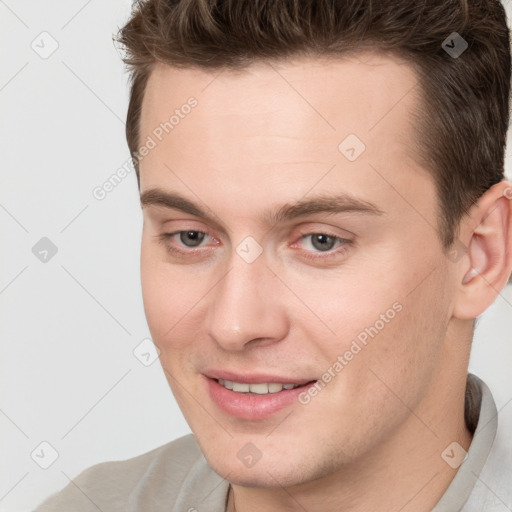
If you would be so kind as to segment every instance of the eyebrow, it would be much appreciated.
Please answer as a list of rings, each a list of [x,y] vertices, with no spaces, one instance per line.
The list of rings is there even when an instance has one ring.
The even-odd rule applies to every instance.
[[[309,199],[305,199],[292,203],[287,203],[277,208],[264,212],[260,219],[264,223],[272,225],[296,219],[303,216],[323,213],[330,214],[342,213],[346,212],[376,215],[382,215],[386,213],[372,203],[344,193],[335,195],[329,194],[318,195]],[[177,193],[168,192],[158,188],[154,188],[143,192],[140,197],[141,207],[157,206],[180,211],[203,219],[217,225],[218,223],[213,216],[196,204]]]

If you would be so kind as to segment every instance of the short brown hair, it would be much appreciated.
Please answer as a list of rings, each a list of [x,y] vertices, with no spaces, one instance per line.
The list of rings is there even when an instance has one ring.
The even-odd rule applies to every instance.
[[[123,59],[130,71],[131,93],[127,116],[126,137],[140,184],[137,155],[141,106],[148,77],[157,62],[179,67],[240,69],[258,60],[284,59],[299,56],[336,56],[363,49],[383,50],[405,59],[418,74],[422,101],[414,115],[416,145],[413,157],[433,174],[439,199],[438,232],[445,248],[453,245],[460,220],[484,192],[504,178],[504,158],[509,116],[510,75],[511,71],[510,40],[505,10],[498,0],[381,0],[367,3],[356,0],[143,0],[135,3],[129,20],[115,37],[125,52]],[[453,47],[454,32],[468,44],[467,49],[459,57],[449,53],[444,42]]]

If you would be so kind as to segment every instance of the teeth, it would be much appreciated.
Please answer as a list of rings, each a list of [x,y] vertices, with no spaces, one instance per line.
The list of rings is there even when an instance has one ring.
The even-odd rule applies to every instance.
[[[256,384],[250,384],[249,386],[250,392],[258,394],[267,394],[269,391],[269,385],[265,383],[258,383]]]
[[[220,379],[218,379],[218,382],[227,389],[237,392],[246,393],[263,394],[274,393],[295,388],[301,386],[301,384],[283,383],[257,383],[255,384],[241,383]]]
[[[250,384],[240,383],[233,382],[233,386],[232,390],[238,392],[249,392],[250,390]]]

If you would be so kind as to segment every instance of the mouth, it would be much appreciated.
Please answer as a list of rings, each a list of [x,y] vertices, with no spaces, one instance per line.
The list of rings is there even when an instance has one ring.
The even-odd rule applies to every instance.
[[[281,383],[275,382],[263,383],[245,383],[222,379],[215,379],[220,385],[227,389],[237,393],[242,393],[248,395],[264,395],[282,392],[284,390],[289,390],[298,388],[314,382],[316,381],[309,381],[302,383]]]
[[[318,381],[315,380],[288,382],[286,378],[281,380],[269,378],[253,377],[249,379],[256,380],[260,382],[240,382],[240,377],[236,380],[230,380],[225,378],[205,377],[207,393],[212,401],[221,412],[235,418],[252,421],[263,420],[272,416],[280,411],[294,407],[303,407],[299,401],[299,396]],[[249,380],[248,377],[242,380]]]

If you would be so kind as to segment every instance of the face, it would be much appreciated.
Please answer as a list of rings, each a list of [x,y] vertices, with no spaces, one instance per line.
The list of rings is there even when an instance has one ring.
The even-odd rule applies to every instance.
[[[437,234],[437,202],[432,176],[413,161],[411,113],[417,101],[416,75],[406,63],[390,57],[373,54],[335,60],[300,59],[278,63],[259,63],[239,72],[212,72],[159,65],[150,76],[142,109],[140,143],[151,147],[140,163],[144,222],[141,259],[143,295],[148,324],[172,392],[211,466],[235,484],[257,486],[293,485],[311,481],[360,461],[395,436],[410,419],[410,409],[426,407],[435,393],[436,376],[444,370],[443,355],[450,318],[453,278]]]

